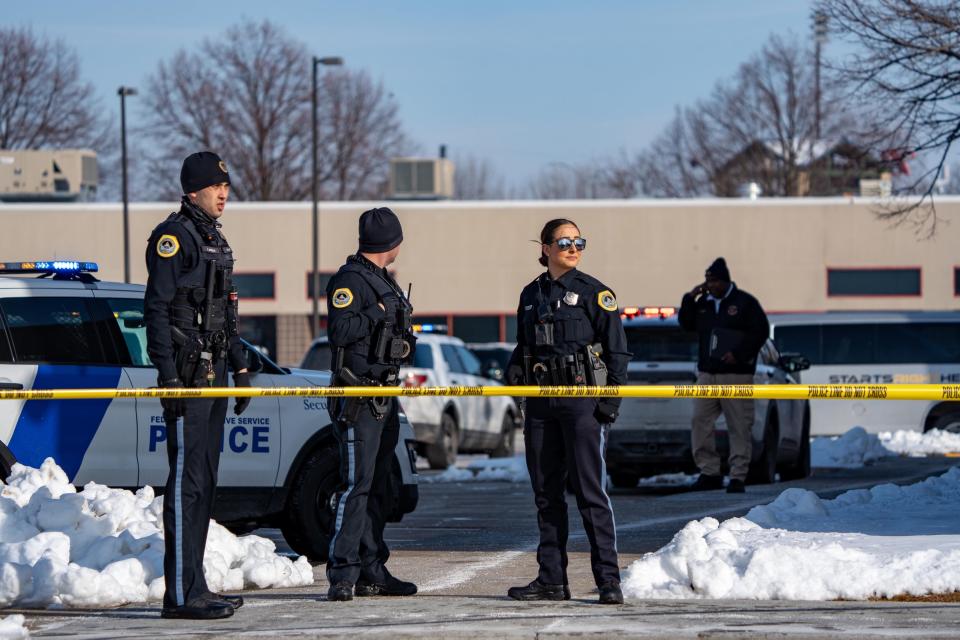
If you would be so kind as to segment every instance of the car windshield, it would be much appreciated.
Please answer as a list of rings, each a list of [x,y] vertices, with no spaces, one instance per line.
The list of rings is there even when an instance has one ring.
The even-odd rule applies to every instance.
[[[628,343],[628,348],[632,353],[632,360],[647,362],[695,362],[698,358],[698,342],[696,333],[687,332],[676,326],[653,326],[642,326],[624,327]]]

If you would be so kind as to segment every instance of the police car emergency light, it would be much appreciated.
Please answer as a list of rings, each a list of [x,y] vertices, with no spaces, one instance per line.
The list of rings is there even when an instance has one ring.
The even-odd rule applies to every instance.
[[[665,319],[671,317],[676,314],[676,307],[653,307],[624,307],[621,314],[621,319],[646,318],[648,319],[653,318]]]
[[[417,333],[435,333],[444,334],[448,333],[448,326],[445,324],[412,324],[412,330]]]
[[[97,263],[73,261],[37,261],[35,262],[8,262],[0,263],[0,274],[57,274],[94,273],[99,271]]]

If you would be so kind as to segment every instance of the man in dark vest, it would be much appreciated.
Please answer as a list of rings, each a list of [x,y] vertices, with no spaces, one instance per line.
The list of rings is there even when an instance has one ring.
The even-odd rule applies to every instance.
[[[356,596],[406,596],[416,594],[417,585],[394,578],[384,566],[390,554],[383,537],[388,500],[388,478],[399,435],[398,398],[337,398],[328,404],[340,450],[342,475],[345,487],[338,500],[328,559],[329,601],[347,601]],[[359,249],[330,281],[327,289],[329,342],[332,352],[333,386],[382,386],[399,384],[399,368],[411,362],[415,345],[411,322],[412,308],[406,296],[386,269],[398,256],[403,236],[399,219],[389,208],[377,208],[362,213],[359,222]]]
[[[705,281],[683,296],[678,321],[685,330],[699,333],[698,385],[753,385],[758,354],[769,335],[768,320],[759,302],[750,294],[738,288],[732,281],[724,258],[718,257],[705,271]],[[730,478],[727,488],[728,493],[743,493],[752,453],[752,428],[755,416],[754,401],[750,399],[694,398],[694,414],[692,422],[692,445],[694,461],[701,473],[692,489],[707,490],[723,488],[721,460],[717,452],[715,440],[715,420],[723,413],[728,428]]]
[[[226,386],[227,362],[233,367],[235,386],[251,386],[238,330],[238,298],[230,280],[234,261],[232,250],[220,230],[220,219],[229,194],[230,180],[226,165],[215,152],[203,151],[185,158],[180,175],[183,196],[180,210],[171,214],[150,236],[146,252],[148,276],[144,302],[148,352],[158,371],[159,388]],[[167,455],[170,469],[164,493],[163,515],[165,542],[164,572],[166,588],[161,615],[166,618],[212,619],[229,617],[243,602],[242,597],[213,594],[208,588],[203,574],[203,558],[216,488],[221,445],[228,399],[161,399],[166,430]],[[238,398],[233,409],[239,416],[249,404],[250,398]]]

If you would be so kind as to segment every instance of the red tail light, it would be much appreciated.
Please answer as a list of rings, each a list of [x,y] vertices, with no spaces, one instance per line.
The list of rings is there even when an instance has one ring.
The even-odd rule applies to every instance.
[[[402,386],[408,388],[416,388],[424,386],[427,383],[428,379],[427,375],[410,373],[404,378]]]

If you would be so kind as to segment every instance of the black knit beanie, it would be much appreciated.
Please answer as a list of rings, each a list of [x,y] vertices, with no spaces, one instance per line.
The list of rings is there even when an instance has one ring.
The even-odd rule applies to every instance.
[[[181,185],[184,194],[194,193],[210,186],[222,183],[230,184],[230,180],[226,165],[217,154],[209,151],[202,151],[190,155],[183,162],[180,174]]]
[[[359,251],[366,253],[384,253],[398,246],[403,240],[402,228],[399,219],[391,209],[384,207],[367,210],[359,218]]]
[[[707,269],[705,273],[705,279],[714,279],[726,282],[731,282],[731,276],[725,261],[724,257],[718,257]]]

